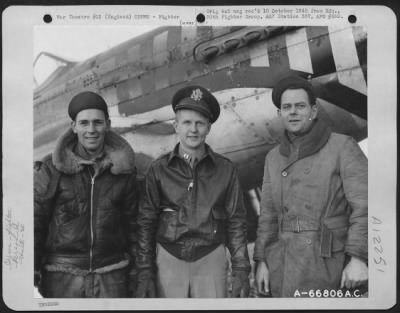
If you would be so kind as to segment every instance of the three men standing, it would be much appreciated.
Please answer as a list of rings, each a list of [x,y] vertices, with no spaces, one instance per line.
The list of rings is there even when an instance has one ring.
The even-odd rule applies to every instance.
[[[54,152],[35,164],[34,179],[34,199],[35,284],[44,297],[57,298],[71,297],[75,298],[98,297],[128,297],[133,295],[134,290],[129,290],[135,285],[134,263],[136,244],[136,217],[138,194],[133,150],[125,140],[111,130],[107,106],[103,98],[92,92],[82,92],[74,97],[69,104],[68,112],[72,121],[70,129],[58,139]]]
[[[35,164],[35,285],[40,281],[40,289],[44,297],[132,297],[136,297],[215,298],[227,296],[227,246],[231,258],[232,270],[232,297],[248,297],[250,264],[247,248],[246,214],[236,168],[231,161],[213,151],[205,142],[212,125],[219,117],[220,107],[216,98],[201,86],[189,86],[178,91],[171,100],[175,116],[174,126],[180,140],[173,150],[152,163],[147,173],[138,211],[138,192],[133,151],[124,139],[111,131],[106,102],[93,92],[84,92],[74,97],[69,106],[69,114],[72,120],[71,129],[60,138],[52,155]],[[269,292],[278,297],[293,297],[298,292],[320,289],[356,288],[368,280],[367,255],[367,161],[354,139],[334,133],[319,118],[313,90],[307,81],[298,77],[283,79],[274,89],[272,97],[285,128],[284,140],[266,156],[260,216],[254,258],[257,263],[256,282],[259,293]]]
[[[138,276],[137,297],[154,296],[156,288],[160,297],[184,298],[189,297],[204,297],[213,298],[226,296],[227,284],[227,262],[225,244],[229,248],[232,264],[232,297],[248,296],[250,266],[247,248],[246,212],[243,203],[237,172],[231,161],[213,151],[205,142],[212,125],[218,118],[220,111],[219,104],[214,96],[204,88],[197,86],[191,86],[179,90],[172,99],[172,106],[176,116],[174,125],[180,141],[172,151],[153,162],[146,177],[144,194],[138,215],[138,245],[137,260]]]

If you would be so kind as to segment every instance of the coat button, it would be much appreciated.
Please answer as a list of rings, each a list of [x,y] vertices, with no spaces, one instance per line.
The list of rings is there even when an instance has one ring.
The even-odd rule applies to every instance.
[[[306,239],[306,243],[310,245],[312,241],[310,240],[312,239]]]
[[[285,171],[283,171],[282,174],[283,177],[285,177],[289,174]]]

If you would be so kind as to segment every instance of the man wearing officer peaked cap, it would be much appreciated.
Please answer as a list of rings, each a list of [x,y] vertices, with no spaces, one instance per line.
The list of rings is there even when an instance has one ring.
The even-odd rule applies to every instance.
[[[368,161],[355,140],[351,137],[333,132],[325,122],[318,118],[318,109],[312,85],[305,79],[295,76],[290,76],[277,83],[272,92],[272,98],[285,129],[280,145],[271,150],[266,156],[261,199],[261,207],[253,259],[257,262],[255,280],[259,294],[269,293],[274,297],[312,297],[311,292],[328,292],[330,296],[341,295],[360,296],[366,288],[368,277],[367,261],[368,257]]]
[[[44,298],[110,298],[133,297],[136,280],[134,263],[136,246],[136,214],[138,202],[138,192],[136,180],[136,171],[133,150],[125,140],[111,130],[107,105],[101,96],[93,92],[85,91],[73,97],[68,106],[68,113],[71,119],[71,127],[58,139],[54,152],[35,164],[34,181],[34,201],[35,283]]]
[[[143,200],[139,206],[138,219],[138,239],[137,264],[138,272],[137,297],[202,298],[227,297],[227,263],[225,249],[225,243],[230,252],[232,263],[232,297],[249,296],[249,281],[248,277],[250,269],[246,238],[246,214],[236,169],[230,160],[214,152],[205,142],[213,123],[219,118],[220,107],[216,98],[206,89],[200,86],[188,86],[176,92],[172,99],[172,107],[176,115],[174,125],[180,141],[172,151],[153,162],[146,176]]]

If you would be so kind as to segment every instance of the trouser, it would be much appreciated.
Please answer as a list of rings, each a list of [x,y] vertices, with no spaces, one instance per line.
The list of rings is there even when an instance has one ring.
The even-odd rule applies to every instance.
[[[228,263],[224,245],[221,245],[209,254],[194,262],[186,262],[175,257],[168,252],[159,244],[157,244],[157,260],[158,271],[157,284],[159,297],[166,298],[219,298],[226,297],[227,269]]]
[[[44,298],[123,298],[128,296],[128,272],[127,268],[125,268],[103,273],[91,273],[84,276],[71,274],[66,272],[50,271],[44,271],[42,281],[42,290]]]

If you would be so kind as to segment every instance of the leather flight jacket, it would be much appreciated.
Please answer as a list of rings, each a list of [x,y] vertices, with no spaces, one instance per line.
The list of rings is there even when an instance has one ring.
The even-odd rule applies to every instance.
[[[128,264],[127,260],[134,261],[136,248],[136,214],[138,202],[138,190],[134,160],[134,153],[127,142],[120,136],[110,131],[106,134],[105,141],[104,156],[97,164],[97,172],[92,165],[88,165],[72,150],[78,141],[70,130],[59,139],[54,153],[35,164],[34,186],[35,270],[40,271],[44,264],[47,270],[67,271],[78,274],[93,272],[109,271]]]
[[[153,267],[155,258],[155,240],[161,244],[168,252],[180,259],[187,261],[194,261],[209,253],[221,244],[225,244],[229,249],[232,259],[232,268],[249,271],[250,266],[247,248],[247,227],[246,214],[236,169],[230,160],[212,151],[210,147],[206,145],[206,155],[192,167],[179,154],[179,143],[172,152],[161,157],[152,163],[145,179],[145,194],[141,202],[138,215],[138,238],[137,265],[138,269]]]

